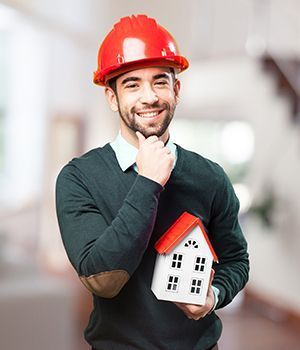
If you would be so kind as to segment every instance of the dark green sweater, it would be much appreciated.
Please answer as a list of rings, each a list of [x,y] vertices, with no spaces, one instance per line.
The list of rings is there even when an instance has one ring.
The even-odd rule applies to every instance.
[[[237,217],[239,205],[230,182],[221,167],[195,153],[186,150],[179,146],[177,163],[165,188],[151,180],[139,175],[131,168],[124,172],[120,168],[112,147],[108,144],[103,147],[92,150],[81,157],[74,159],[64,167],[58,177],[56,193],[58,219],[62,237],[69,259],[81,278],[87,279],[96,277],[113,286],[114,291],[111,296],[104,291],[102,296],[101,288],[96,287],[94,295],[94,309],[84,336],[95,350],[106,349],[185,350],[190,349],[205,350],[217,342],[220,336],[222,328],[221,322],[214,312],[199,321],[190,320],[172,302],[158,301],[150,289],[156,254],[153,246],[158,239],[185,210],[201,218],[208,231],[209,236],[220,262],[212,267],[216,270],[213,284],[220,290],[218,308],[225,307],[244,286],[248,278],[249,265],[246,242],[239,226]],[[112,273],[119,276],[115,282]]]

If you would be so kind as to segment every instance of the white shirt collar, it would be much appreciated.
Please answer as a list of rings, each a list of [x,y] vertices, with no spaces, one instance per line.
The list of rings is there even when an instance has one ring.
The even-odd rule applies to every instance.
[[[119,164],[121,168],[124,172],[130,167],[134,164],[134,169],[137,170],[136,164],[135,164],[138,151],[138,149],[136,148],[123,138],[123,137],[120,132],[119,133],[115,140],[110,143],[110,144],[114,151],[116,155]],[[166,147],[168,147],[173,155],[175,156],[175,159],[173,167],[174,168],[177,158],[177,149],[175,144],[169,138],[168,143],[167,141]]]

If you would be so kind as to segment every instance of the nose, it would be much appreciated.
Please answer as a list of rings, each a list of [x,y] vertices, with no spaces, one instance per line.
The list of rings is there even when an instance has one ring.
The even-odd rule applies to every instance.
[[[151,85],[149,84],[145,84],[141,92],[140,101],[141,103],[146,104],[153,104],[158,101],[158,97],[156,93],[153,89]]]

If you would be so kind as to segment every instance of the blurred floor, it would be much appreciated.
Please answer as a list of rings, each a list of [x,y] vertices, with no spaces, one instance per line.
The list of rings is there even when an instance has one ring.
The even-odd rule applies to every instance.
[[[233,312],[219,311],[218,314],[221,318],[223,322],[223,334],[219,345],[220,350],[281,350],[285,349],[292,350],[300,350],[300,334],[299,329],[293,328],[283,321],[275,321],[261,315],[257,310],[246,307],[240,307]]]

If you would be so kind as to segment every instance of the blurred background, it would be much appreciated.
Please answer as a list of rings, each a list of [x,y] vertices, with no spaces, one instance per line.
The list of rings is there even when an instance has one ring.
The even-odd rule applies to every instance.
[[[55,214],[54,199],[55,179],[62,166],[72,158],[112,140],[118,133],[118,119],[108,108],[101,88],[92,83],[93,72],[96,68],[98,47],[106,34],[120,17],[132,14],[144,13],[154,17],[174,35],[184,56],[190,60],[190,68],[179,77],[182,82],[181,98],[171,130],[171,135],[175,142],[220,163],[229,174],[241,203],[240,220],[249,244],[251,271],[249,284],[230,306],[218,312],[224,323],[224,332],[220,344],[222,350],[265,350],[300,349],[300,253],[300,46],[300,0],[188,0],[184,1],[90,0],[0,0],[0,350],[87,350],[82,334],[91,308],[91,297],[81,284],[66,257],[61,241]]]

